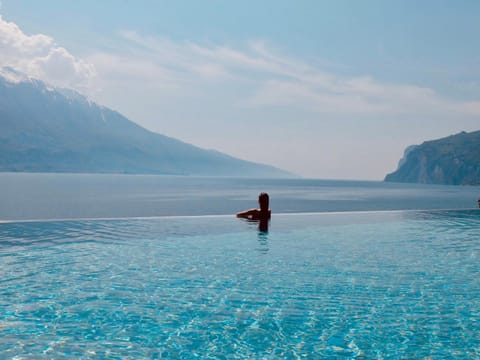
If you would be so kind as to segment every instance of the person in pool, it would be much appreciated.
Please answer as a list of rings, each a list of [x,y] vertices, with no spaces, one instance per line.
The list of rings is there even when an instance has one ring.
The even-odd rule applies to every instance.
[[[261,193],[258,198],[259,209],[251,209],[237,213],[236,216],[240,218],[243,218],[251,220],[269,220],[271,216],[271,211],[269,208],[269,197],[267,193]]]

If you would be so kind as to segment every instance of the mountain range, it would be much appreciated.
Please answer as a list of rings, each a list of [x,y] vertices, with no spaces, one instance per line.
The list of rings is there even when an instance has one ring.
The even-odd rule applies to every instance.
[[[385,177],[385,181],[433,184],[462,185],[480,185],[480,131],[470,132],[471,133],[463,132],[440,139],[425,142],[420,145],[409,146],[405,151],[404,156],[399,163],[398,169]]]
[[[147,130],[115,111],[90,101],[79,93],[71,90],[54,88],[39,80],[29,78],[9,68],[2,68],[0,72],[0,171],[37,172],[108,173],[170,174],[177,175],[270,177],[284,177],[293,175],[286,171],[267,165],[255,163],[239,159],[214,150],[208,150]]]

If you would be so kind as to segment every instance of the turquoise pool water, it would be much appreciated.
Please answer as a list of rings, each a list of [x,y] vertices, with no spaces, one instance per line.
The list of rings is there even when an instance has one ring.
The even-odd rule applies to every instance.
[[[390,358],[474,359],[480,357],[480,212],[459,210],[326,214],[274,215],[268,233],[257,230],[257,225],[226,216],[75,221],[0,223],[0,358],[177,358],[181,359],[264,358]]]

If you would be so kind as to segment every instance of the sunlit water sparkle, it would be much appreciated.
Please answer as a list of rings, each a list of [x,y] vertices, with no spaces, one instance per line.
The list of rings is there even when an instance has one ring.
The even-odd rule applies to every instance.
[[[0,358],[7,358],[164,358],[267,358],[445,358],[474,359],[480,356],[480,212],[458,210],[296,215],[274,215],[268,233],[258,231],[256,225],[230,217],[208,217],[0,223]]]

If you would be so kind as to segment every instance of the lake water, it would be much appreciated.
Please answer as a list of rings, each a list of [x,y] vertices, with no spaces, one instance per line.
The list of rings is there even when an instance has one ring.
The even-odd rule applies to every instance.
[[[278,213],[356,211],[422,209],[464,209],[477,207],[477,200],[480,196],[480,187],[443,186],[410,184],[397,184],[368,181],[346,181],[299,179],[254,179],[127,175],[38,174],[16,173],[0,173],[0,220],[15,219],[108,218],[158,216],[232,214],[244,209],[256,206],[258,193],[264,191],[270,194],[272,212]]]
[[[480,359],[480,210],[459,210],[476,206],[479,188],[467,187],[404,185],[369,182],[305,180],[258,180],[102,175],[0,174],[1,204],[0,225],[0,358],[32,359],[49,358],[258,359],[335,358],[384,359]],[[267,232],[257,224],[236,219],[231,213],[254,205],[259,191],[269,191],[274,212]],[[440,208],[457,210],[415,210]]]

